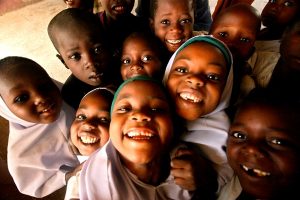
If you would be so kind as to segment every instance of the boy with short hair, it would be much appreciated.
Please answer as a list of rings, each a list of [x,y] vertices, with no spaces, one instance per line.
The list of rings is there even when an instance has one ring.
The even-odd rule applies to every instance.
[[[98,18],[90,12],[76,8],[70,8],[62,11],[55,16],[50,22],[48,26],[48,34],[54,46],[58,52],[57,56],[62,62],[66,68],[70,69],[72,73],[65,82],[62,89],[62,95],[64,100],[76,110],[82,97],[88,92],[93,89],[100,86],[118,85],[120,79],[113,63],[110,49],[107,42],[104,32]]]

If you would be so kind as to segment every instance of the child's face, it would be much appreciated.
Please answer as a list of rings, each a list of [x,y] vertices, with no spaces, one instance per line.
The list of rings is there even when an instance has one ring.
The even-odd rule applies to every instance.
[[[124,42],[121,61],[121,73],[123,80],[140,75],[143,75],[155,78],[159,77],[161,73],[162,64],[159,58],[158,52],[154,49],[148,43],[145,39],[141,38],[135,37]]]
[[[300,10],[300,2],[297,0],[269,0],[269,1],[265,6],[261,13],[262,21],[263,25],[267,27],[271,27],[276,29],[284,27],[292,21],[299,12]]]
[[[11,111],[13,113],[20,118],[29,122],[46,124],[54,122],[59,116],[62,104],[62,101],[59,89],[57,87],[48,76],[45,76],[39,72],[35,71],[31,71],[30,74],[24,74],[23,78],[17,77],[7,77],[7,79],[1,83],[0,89],[1,93],[1,96],[8,107]]]
[[[96,150],[100,148],[108,141],[109,137],[108,128],[109,130],[110,116],[109,112],[110,108],[110,102],[104,97],[103,97],[99,91],[94,91],[84,98],[81,102],[78,108],[76,113],[76,117],[71,126],[70,130],[72,143],[73,143],[82,155],[89,155]]]
[[[286,67],[288,67],[291,71],[300,73],[300,23],[298,23],[298,24],[287,36],[282,39],[281,43],[280,52],[283,59]]]
[[[295,120],[291,120],[288,113],[270,106],[251,104],[241,109],[237,114],[229,131],[227,145],[227,155],[229,163],[239,178],[243,190],[259,199],[270,199],[278,194],[275,191],[279,193],[287,189],[294,184],[298,184],[299,180],[299,172],[300,162],[299,149],[300,145],[299,130],[298,124],[295,124]],[[294,123],[289,122],[294,121]]]
[[[94,30],[89,30],[77,27],[72,30],[67,31],[61,30],[57,31],[56,35],[57,41],[58,50],[61,56],[66,67],[70,69],[73,75],[83,82],[90,85],[95,86],[103,85],[103,82],[107,79],[108,69],[111,59],[109,52],[99,35],[98,31]]]
[[[153,21],[151,21],[151,25],[155,34],[163,43],[170,52],[175,52],[179,46],[187,40],[192,37],[192,33],[194,20],[194,13],[192,8],[192,4],[190,0],[159,0],[158,3],[156,12]]]
[[[118,151],[126,164],[132,163],[135,164],[146,164],[160,157],[166,150],[169,146],[173,135],[173,127],[169,104],[164,93],[161,88],[154,83],[149,81],[135,81],[129,83],[123,87],[118,96],[113,107],[110,129],[109,131],[111,139],[115,147]]]
[[[213,111],[219,103],[227,78],[226,76],[227,72],[225,58],[219,49],[209,44],[202,42],[197,42],[192,44],[191,44],[179,52],[175,57],[166,85],[175,105],[177,114],[183,118],[189,120],[194,120]]]
[[[107,17],[113,20],[115,20],[125,15],[126,15],[130,14],[133,8],[134,4],[134,0],[100,0],[102,6],[106,13]]]
[[[240,60],[247,60],[251,55],[253,50],[254,42],[255,42],[258,30],[257,27],[257,20],[251,16],[247,15],[246,13],[235,10],[235,12],[230,12],[226,14],[222,15],[222,17],[212,24],[211,30],[211,34],[222,41],[227,45],[231,52],[235,61],[237,59]]]

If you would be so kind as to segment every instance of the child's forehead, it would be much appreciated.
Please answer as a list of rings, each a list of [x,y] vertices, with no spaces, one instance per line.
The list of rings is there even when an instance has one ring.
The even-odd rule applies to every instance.
[[[193,6],[194,0],[157,0],[157,7],[160,8],[162,6],[167,6],[171,8],[180,6],[181,8],[186,7],[192,10]],[[167,11],[165,10],[159,9],[162,11]]]
[[[141,100],[146,99],[160,99],[164,101],[166,101],[167,100],[166,95],[161,86],[156,83],[152,81],[134,80],[136,81],[131,81],[129,82],[120,89],[117,93],[115,97],[116,102],[117,101],[128,98],[133,99]]]
[[[157,94],[161,92],[162,92],[162,88],[156,83],[152,81],[136,80],[134,81],[129,82],[121,88],[120,93],[123,93],[130,92],[134,94],[135,93],[140,93],[140,89],[141,91],[142,89],[144,94],[145,93],[152,93]],[[149,88],[147,89],[151,88],[151,90],[143,90],[143,87]]]
[[[207,42],[202,41],[198,41],[190,44],[185,47],[177,53],[176,57],[178,57],[178,55],[187,54],[191,51],[195,53],[198,51],[200,53],[201,53],[203,49],[207,50],[204,52],[211,54],[216,54],[220,55],[220,50],[214,45]],[[224,56],[223,53],[222,56]],[[197,51],[195,51],[196,49]]]

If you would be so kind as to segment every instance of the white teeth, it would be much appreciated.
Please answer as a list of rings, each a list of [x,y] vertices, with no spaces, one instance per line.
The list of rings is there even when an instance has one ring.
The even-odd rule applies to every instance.
[[[269,176],[271,175],[271,173],[262,171],[258,169],[251,169],[243,165],[242,164],[242,168],[246,171],[249,172],[253,172],[254,173],[258,176],[260,177]]]
[[[42,112],[46,112],[50,110],[49,109],[46,109],[42,110]]]
[[[184,99],[185,100],[186,100],[196,103],[200,102],[200,98],[197,97],[189,93],[180,93],[180,97]]]
[[[131,131],[127,133],[128,137],[134,137],[141,136],[152,137],[155,135],[153,134],[148,132],[140,131]]]
[[[80,139],[83,143],[87,144],[91,144],[95,143],[100,139],[94,138],[96,137],[85,136],[81,136]]]
[[[167,42],[173,44],[177,44],[181,42],[183,40],[179,39],[177,40],[167,40]]]
[[[253,169],[254,173],[255,173],[259,176],[268,176],[271,174],[269,172],[265,172],[257,169]]]
[[[242,168],[246,171],[250,170],[248,169],[250,168],[245,167],[247,166],[242,165]]]

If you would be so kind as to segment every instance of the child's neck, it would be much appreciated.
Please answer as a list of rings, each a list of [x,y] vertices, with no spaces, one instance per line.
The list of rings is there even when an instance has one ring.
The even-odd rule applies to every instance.
[[[281,39],[283,32],[284,31],[279,28],[274,28],[276,29],[270,28],[266,28],[262,29],[258,35],[257,40],[277,40]]]
[[[162,181],[166,179],[169,174],[170,170],[170,161],[168,157],[160,157],[160,158],[149,163],[145,164],[137,164],[130,162],[123,161],[125,165],[131,172],[132,173],[138,177],[138,179],[145,183],[152,185],[159,185]]]

